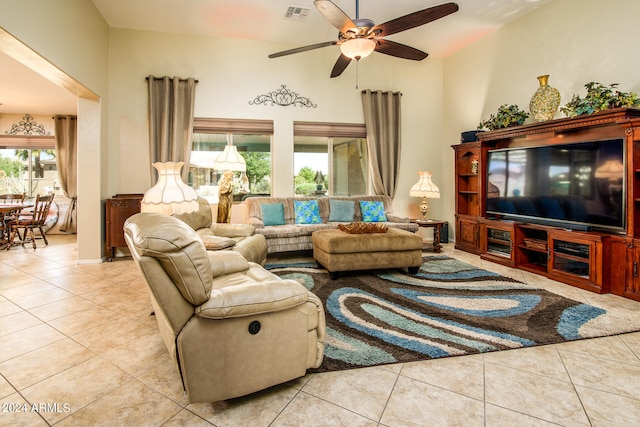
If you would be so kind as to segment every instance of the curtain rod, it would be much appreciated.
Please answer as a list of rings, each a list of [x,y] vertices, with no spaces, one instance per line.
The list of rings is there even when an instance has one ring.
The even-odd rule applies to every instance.
[[[378,93],[397,93],[401,96],[403,95],[402,92],[384,91],[376,90],[374,91],[369,91],[373,94]],[[364,90],[362,90],[361,93],[365,93],[369,90],[366,89]]]
[[[165,78],[161,77],[154,77],[154,80],[162,80]],[[179,79],[179,81],[186,81],[189,79]],[[148,81],[149,79],[149,77],[145,77],[145,80]],[[199,79],[198,81],[196,78],[195,83],[199,83]]]

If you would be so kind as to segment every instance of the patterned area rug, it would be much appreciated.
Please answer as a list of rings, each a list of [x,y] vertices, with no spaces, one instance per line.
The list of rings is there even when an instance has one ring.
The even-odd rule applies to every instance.
[[[316,263],[278,264],[267,265],[268,269],[281,277],[294,279],[303,284],[324,302],[327,319],[327,339],[323,364],[314,372],[321,372],[511,349],[622,333],[640,330],[640,325],[632,325],[600,308],[574,301],[561,296],[476,267],[446,256],[426,256],[418,274],[412,276],[401,270],[386,270],[342,273],[337,280],[331,280],[326,270],[317,268]]]

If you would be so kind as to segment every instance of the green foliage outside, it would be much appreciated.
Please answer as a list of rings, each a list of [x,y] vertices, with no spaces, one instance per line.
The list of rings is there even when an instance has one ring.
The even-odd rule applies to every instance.
[[[271,161],[269,153],[253,152],[246,152],[241,154],[245,160],[246,164],[246,174],[249,180],[251,193],[256,194],[261,194],[270,193],[270,181],[269,179],[271,171]]]
[[[25,184],[21,177],[24,166],[21,161],[4,157],[0,154],[0,193],[6,193],[17,194],[26,192]]]
[[[316,174],[317,172],[308,166],[304,166],[299,170],[298,174],[294,176],[294,181],[295,191],[294,191],[296,195],[310,195],[314,194],[317,189],[317,185],[315,181]],[[328,187],[328,178],[324,177],[322,189],[326,190]]]
[[[9,177],[18,177],[21,172],[23,168],[23,164],[18,160],[2,157],[4,156],[0,155],[0,170],[4,172],[4,176]]]

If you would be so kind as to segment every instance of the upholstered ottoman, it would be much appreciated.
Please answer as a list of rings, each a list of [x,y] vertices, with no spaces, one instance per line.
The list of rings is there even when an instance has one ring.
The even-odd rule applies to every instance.
[[[322,230],[315,231],[312,235],[314,259],[321,265],[328,270],[332,279],[337,278],[340,271],[347,271],[392,268],[407,268],[411,274],[416,274],[422,262],[422,237],[415,233],[390,227],[386,233],[350,234],[338,229]]]

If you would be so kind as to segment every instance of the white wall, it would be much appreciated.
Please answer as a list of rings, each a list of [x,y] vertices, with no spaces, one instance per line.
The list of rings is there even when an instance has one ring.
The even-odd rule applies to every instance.
[[[102,251],[102,200],[116,193],[143,192],[150,186],[145,75],[197,77],[196,116],[274,119],[274,194],[285,195],[291,192],[290,178],[293,173],[293,137],[290,124],[297,120],[363,123],[360,90],[356,90],[354,63],[337,80],[327,77],[339,53],[333,47],[276,59],[267,59],[267,54],[293,47],[259,42],[108,29],[90,1],[83,0],[0,0],[0,26],[101,97],[100,101],[79,102],[80,131],[79,170],[79,259],[88,261],[98,259]],[[402,166],[394,208],[397,213],[416,216],[418,201],[407,196],[419,170],[432,170],[435,183],[441,187],[443,199],[431,201],[432,216],[453,222],[453,152],[449,146],[458,142],[460,132],[473,129],[502,103],[516,103],[525,109],[538,84],[536,78],[539,74],[551,74],[550,84],[560,90],[565,103],[573,93],[582,93],[586,82],[619,83],[622,90],[640,90],[636,42],[640,31],[634,20],[640,11],[640,1],[554,0],[529,15],[441,61],[431,57],[419,63],[374,54],[359,64],[359,89],[403,91]],[[282,84],[317,103],[318,108],[252,106],[247,103],[256,96],[278,89]]]
[[[356,89],[356,67],[354,61],[339,78],[330,79],[329,74],[340,52],[336,46],[276,59],[267,59],[268,54],[292,47],[245,40],[176,35],[116,29],[111,29],[109,136],[110,161],[119,163],[118,170],[127,172],[110,175],[109,186],[111,192],[130,193],[143,192],[151,186],[149,168],[147,117],[147,87],[144,79],[147,75],[190,77],[198,79],[196,94],[195,115],[199,117],[266,119],[274,121],[273,156],[273,195],[292,196],[293,156],[293,121],[364,123],[360,90],[366,89],[402,92],[402,165],[394,208],[396,213],[418,215],[417,205],[419,201],[408,197],[409,188],[416,182],[419,170],[432,170],[436,184],[444,178],[439,155],[434,155],[441,143],[442,97],[442,66],[440,60],[430,58],[421,62],[408,61],[376,54],[362,60],[358,67],[359,89]],[[248,104],[257,96],[279,89],[281,85],[311,100],[318,108],[306,108]],[[434,217],[442,214],[440,202],[436,200],[431,203]]]
[[[20,42],[100,97],[106,97],[108,83],[108,27],[91,2],[84,0],[0,0],[0,26]],[[78,106],[79,127],[78,138],[78,263],[101,261],[104,249],[102,201],[105,197],[107,168],[106,149],[106,100],[79,99]]]
[[[453,224],[455,203],[454,199],[453,150],[447,146],[459,142],[460,132],[475,129],[480,121],[487,118],[502,104],[515,104],[528,112],[529,100],[539,86],[537,75],[550,74],[549,84],[560,91],[562,105],[569,101],[574,93],[585,96],[584,84],[594,81],[604,84],[619,83],[619,90],[640,92],[638,44],[640,33],[637,18],[640,14],[640,2],[636,0],[553,0],[532,13],[471,45],[444,60],[444,124],[441,151],[442,160],[448,172],[442,186],[445,219]],[[565,117],[559,112],[555,118]]]

